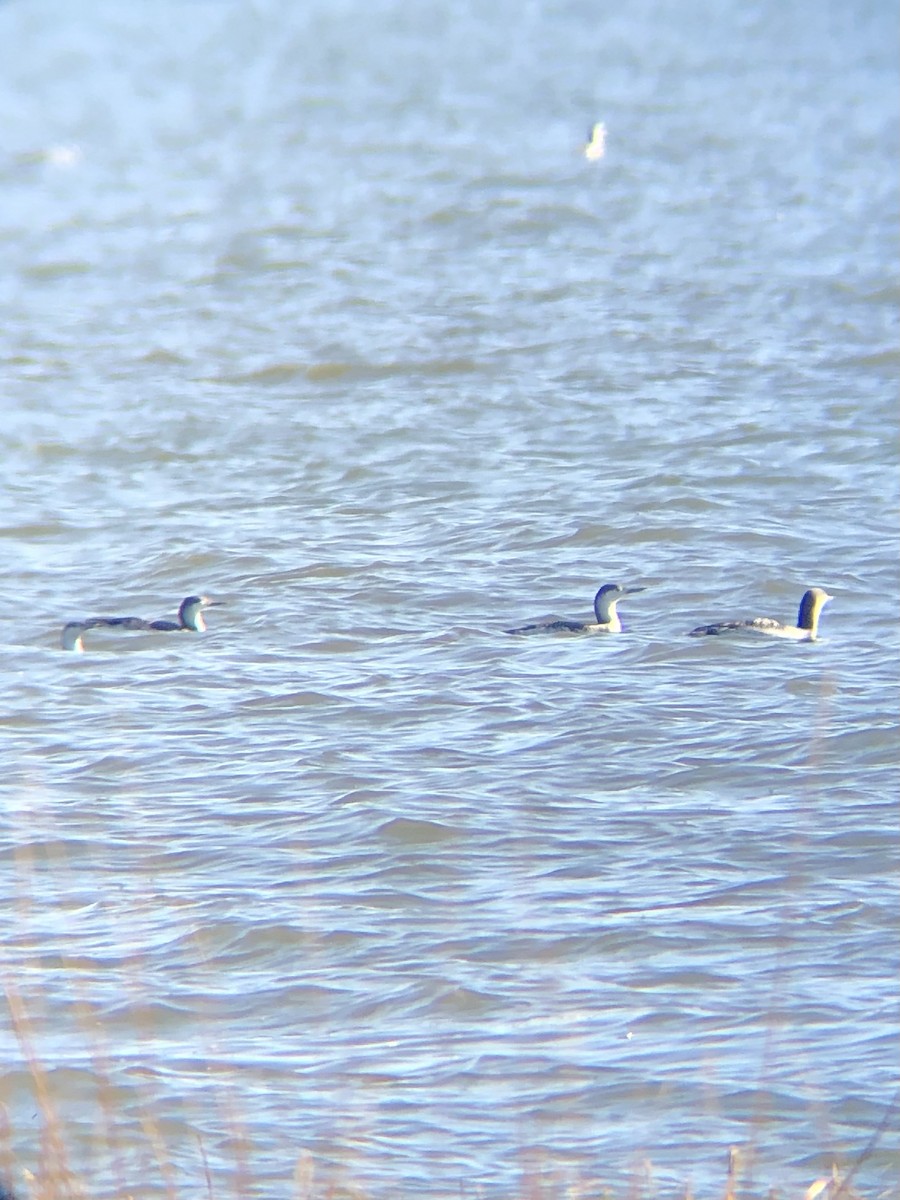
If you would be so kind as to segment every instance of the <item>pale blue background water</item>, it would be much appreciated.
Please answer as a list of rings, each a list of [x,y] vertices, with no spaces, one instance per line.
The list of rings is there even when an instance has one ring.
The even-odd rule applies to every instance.
[[[836,1163],[846,1171],[887,1123],[852,1180],[865,1197],[897,1196],[897,995],[897,488],[896,17],[887,3],[511,3],[19,3],[0,7],[0,317],[4,675],[0,893],[4,907],[0,1070],[13,1178],[40,1163],[42,1071],[72,1167],[93,1197],[191,1195],[227,1196],[491,1197],[584,1195],[653,1173],[661,1193],[722,1194],[728,1146],[743,1147],[745,1193],[797,1195]],[[166,616],[197,589],[223,598],[204,637],[92,639],[82,659],[57,649],[63,621],[100,612]],[[792,615],[810,583],[833,592],[820,644],[747,646],[686,639],[686,629],[721,615]],[[648,589],[624,604],[621,638],[513,640],[502,629],[546,613],[586,614],[598,584],[617,577]],[[608,125],[608,156],[592,165],[580,153],[591,122]]]

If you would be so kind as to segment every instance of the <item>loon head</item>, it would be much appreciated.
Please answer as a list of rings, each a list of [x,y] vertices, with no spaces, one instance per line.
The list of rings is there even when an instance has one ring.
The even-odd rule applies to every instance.
[[[195,596],[185,597],[180,606],[178,612],[179,621],[183,629],[200,632],[205,632],[207,627],[203,615],[203,610],[207,608],[220,605],[222,603],[207,596]]]
[[[797,624],[799,628],[809,630],[813,638],[816,633],[820,614],[823,607],[834,598],[823,589],[816,586],[806,591],[801,600],[798,615]]]
[[[646,588],[639,586],[626,586],[616,583],[609,583],[602,586],[596,594],[594,601],[595,615],[599,624],[603,624],[616,619],[616,606],[620,599],[625,595],[642,592]]]

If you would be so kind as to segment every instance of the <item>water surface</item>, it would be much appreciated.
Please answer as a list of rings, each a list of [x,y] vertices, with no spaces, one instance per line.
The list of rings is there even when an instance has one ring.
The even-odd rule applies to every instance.
[[[887,5],[635,5],[608,15],[589,3],[402,6],[390,0],[288,6],[257,2],[140,5],[11,3],[0,9],[2,146],[3,580],[5,778],[0,833],[5,1013],[0,1050],[14,1168],[36,1170],[49,1102],[72,1168],[99,1197],[224,1195],[509,1196],[582,1194],[652,1176],[662,1194],[721,1195],[729,1146],[742,1147],[745,1192],[798,1194],[837,1163],[865,1197],[897,1197],[897,1015],[896,49]],[[90,635],[84,657],[58,650],[63,621],[103,613],[167,616],[197,590],[222,598],[205,636]],[[817,645],[745,644],[684,636],[698,622],[762,613],[792,620],[803,589],[815,583],[834,593]],[[596,587],[613,579],[647,588],[624,602],[621,637],[510,639],[502,630],[551,613],[587,616]],[[579,150],[595,119],[608,125],[607,157],[588,164]]]

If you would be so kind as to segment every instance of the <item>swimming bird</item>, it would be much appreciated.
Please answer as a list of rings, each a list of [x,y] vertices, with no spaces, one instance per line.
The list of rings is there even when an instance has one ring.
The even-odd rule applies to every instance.
[[[800,603],[796,625],[785,624],[773,618],[760,617],[744,620],[732,620],[696,627],[688,636],[716,635],[740,632],[747,632],[796,641],[817,641],[818,625],[822,608],[833,599],[823,588],[813,587],[804,592]]]
[[[223,603],[206,596],[195,596],[186,597],[179,606],[177,621],[162,619],[149,621],[139,617],[91,617],[79,622],[69,622],[62,631],[62,648],[84,653],[83,637],[86,630],[99,627],[103,627],[142,631],[181,631],[204,632],[207,628],[203,614],[203,610]]]
[[[604,123],[598,121],[590,129],[587,142],[583,151],[584,157],[590,161],[596,161],[602,158],[605,153],[606,127]]]
[[[595,595],[594,602],[595,622],[584,622],[553,618],[504,631],[514,635],[549,632],[594,633],[604,632],[617,633],[622,632],[622,624],[617,612],[617,604],[623,596],[644,591],[644,587],[628,587],[610,583],[602,586]]]

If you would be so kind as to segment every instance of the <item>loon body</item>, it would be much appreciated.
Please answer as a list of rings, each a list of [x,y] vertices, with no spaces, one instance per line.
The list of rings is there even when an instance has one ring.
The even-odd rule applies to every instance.
[[[595,622],[583,622],[555,618],[526,625],[522,627],[506,630],[508,634],[519,635],[550,632],[583,633],[597,633],[601,632],[618,633],[622,631],[622,624],[617,612],[617,604],[623,596],[644,591],[644,587],[624,587],[618,584],[605,584],[597,592],[594,599]]]
[[[177,621],[162,619],[149,621],[139,617],[92,617],[79,622],[70,622],[63,628],[61,642],[63,649],[84,652],[83,636],[87,629],[102,627],[142,631],[181,631],[204,632],[207,628],[202,610],[222,603],[209,597],[196,595],[185,598],[179,606]]]
[[[834,598],[823,589],[814,586],[804,593],[800,603],[796,625],[785,624],[773,618],[757,617],[752,619],[726,621],[698,627],[690,632],[691,637],[746,632],[795,641],[817,641],[820,614],[823,606]]]

